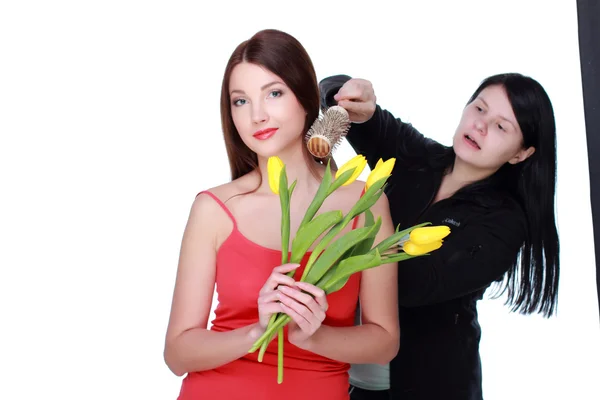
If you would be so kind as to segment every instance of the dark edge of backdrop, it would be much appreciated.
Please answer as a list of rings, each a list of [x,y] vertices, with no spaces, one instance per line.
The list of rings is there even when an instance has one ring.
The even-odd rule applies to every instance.
[[[600,0],[577,0],[578,31],[581,72],[588,157],[590,186],[591,207],[595,250],[596,280],[599,304],[600,308],[600,75]],[[574,265],[575,260],[570,264]]]

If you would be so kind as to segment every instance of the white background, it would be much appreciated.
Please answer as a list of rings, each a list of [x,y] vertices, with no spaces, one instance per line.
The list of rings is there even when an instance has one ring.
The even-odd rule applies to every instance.
[[[4,1],[0,7],[0,174],[2,193],[0,200],[0,399],[176,399],[181,379],[171,374],[163,362],[162,352],[182,232],[195,194],[230,179],[220,126],[219,93],[224,66],[236,45],[262,28],[278,28],[297,36],[312,56],[319,79],[338,72],[372,80],[380,104],[439,141],[449,144],[464,104],[483,77],[499,72],[516,71],[534,76],[546,87],[555,107],[558,132],[558,179],[557,206],[562,268],[558,316],[551,319],[510,314],[501,300],[485,300],[480,304],[485,399],[598,399],[600,346],[586,142],[581,87],[575,2],[509,1],[388,1],[341,2],[223,1],[211,3],[212,11],[198,2],[120,1]],[[346,143],[335,154],[339,164],[354,155]]]

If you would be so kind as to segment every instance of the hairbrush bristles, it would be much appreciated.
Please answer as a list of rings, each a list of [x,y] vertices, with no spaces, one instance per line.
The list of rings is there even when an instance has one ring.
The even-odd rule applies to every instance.
[[[317,118],[307,133],[306,137],[307,141],[307,147],[310,153],[315,157],[322,159],[326,158],[331,155],[342,139],[348,132],[350,126],[350,122],[348,114],[346,110],[339,106],[332,106],[325,111],[322,118]]]

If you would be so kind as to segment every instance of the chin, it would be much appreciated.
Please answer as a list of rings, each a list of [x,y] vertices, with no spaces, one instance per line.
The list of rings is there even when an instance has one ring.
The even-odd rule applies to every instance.
[[[274,156],[279,156],[282,154],[283,150],[282,146],[276,145],[269,145],[265,143],[264,145],[253,146],[251,149],[253,151],[257,154],[258,157],[264,158],[268,158]]]
[[[462,143],[458,143],[454,142],[453,144],[453,148],[455,155],[465,161],[474,157],[474,152],[470,149],[464,147],[466,146]]]
[[[476,153],[471,150],[473,149],[465,148],[461,145],[453,147],[457,159],[459,159],[465,164],[471,165],[471,166],[476,168],[480,168],[481,161]]]

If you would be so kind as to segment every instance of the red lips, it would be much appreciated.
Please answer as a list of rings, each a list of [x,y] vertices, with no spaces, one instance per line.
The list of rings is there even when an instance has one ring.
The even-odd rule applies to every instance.
[[[265,140],[273,136],[278,129],[279,128],[265,128],[267,129],[260,130],[254,133],[253,136],[258,139],[261,140]]]

